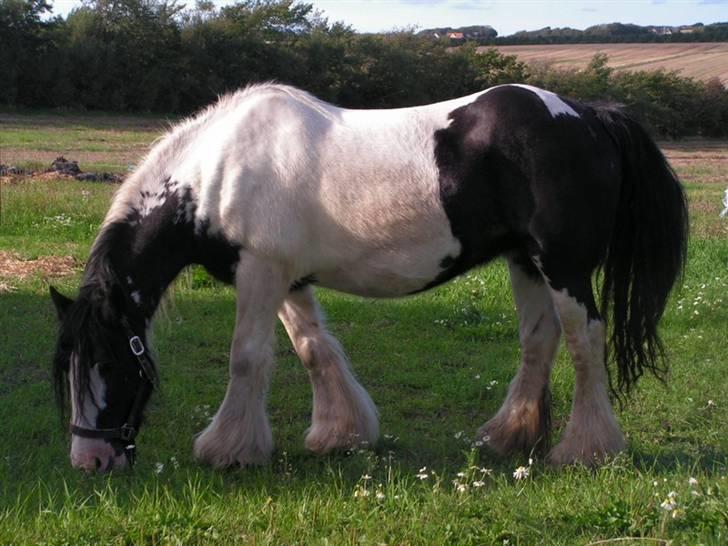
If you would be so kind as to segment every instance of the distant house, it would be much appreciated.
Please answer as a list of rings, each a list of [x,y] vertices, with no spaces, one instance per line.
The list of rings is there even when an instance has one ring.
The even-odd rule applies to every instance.
[[[464,40],[464,33],[462,32],[451,32],[449,33],[448,34],[448,38],[452,40]]]

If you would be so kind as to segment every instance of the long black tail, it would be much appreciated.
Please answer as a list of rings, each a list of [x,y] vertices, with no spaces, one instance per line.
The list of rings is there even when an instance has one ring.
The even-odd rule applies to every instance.
[[[663,314],[668,297],[676,281],[682,274],[686,259],[689,226],[686,198],[677,176],[652,138],[638,123],[619,111],[604,108],[598,110],[598,116],[620,149],[622,161],[622,183],[614,233],[603,266],[603,285],[601,297],[601,313],[611,319],[610,351],[617,364],[617,385],[611,384],[616,395],[627,394],[647,368],[662,380],[666,377],[667,365],[663,347],[657,331],[657,325]]]

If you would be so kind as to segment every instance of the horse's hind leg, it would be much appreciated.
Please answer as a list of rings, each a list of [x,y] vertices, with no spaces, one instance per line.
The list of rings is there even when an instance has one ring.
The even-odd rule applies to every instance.
[[[608,395],[608,377],[605,362],[605,324],[597,310],[593,295],[589,274],[580,276],[570,275],[564,279],[560,274],[561,266],[555,271],[544,267],[543,273],[549,281],[553,298],[575,369],[575,387],[571,415],[560,443],[551,451],[550,458],[553,463],[559,465],[577,463],[592,465],[603,459],[606,455],[615,454],[624,448],[625,442],[615,417]]]
[[[225,398],[210,424],[195,440],[194,453],[196,457],[216,467],[224,467],[232,465],[262,464],[268,461],[273,448],[272,436],[265,406],[273,360],[272,344],[273,340],[276,312],[287,293],[289,281],[280,268],[243,253],[236,270],[237,308],[236,326],[231,348],[229,370],[230,377]]]
[[[502,455],[518,451],[529,453],[535,449],[540,452],[547,450],[550,431],[550,374],[560,337],[560,327],[549,290],[537,268],[527,258],[523,260],[509,259],[508,263],[519,320],[519,335],[521,350],[521,364],[517,373],[510,385],[506,399],[495,416],[479,429],[478,436],[492,449]]]
[[[365,390],[356,380],[352,373],[341,345],[325,328],[324,317],[316,301],[311,287],[307,286],[290,292],[279,312],[279,318],[283,323],[298,355],[308,371],[313,389],[313,400],[312,423],[305,440],[306,449],[322,454],[334,449],[374,443],[378,439],[379,427],[376,407]]]

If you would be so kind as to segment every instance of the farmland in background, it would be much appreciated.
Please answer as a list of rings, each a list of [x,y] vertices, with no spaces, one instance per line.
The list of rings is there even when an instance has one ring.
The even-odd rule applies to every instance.
[[[681,76],[690,77],[704,81],[717,77],[728,87],[728,43],[676,43],[648,44],[581,44],[559,45],[525,45],[499,46],[495,49],[504,54],[516,55],[519,60],[529,64],[548,64],[555,68],[585,68],[597,53],[608,54],[608,65],[618,70],[653,70],[662,69],[679,72]],[[480,51],[490,49],[483,46]]]

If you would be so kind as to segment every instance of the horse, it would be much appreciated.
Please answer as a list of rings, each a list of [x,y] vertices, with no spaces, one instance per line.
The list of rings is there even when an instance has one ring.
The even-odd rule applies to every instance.
[[[517,84],[496,86],[465,97],[410,108],[365,110],[339,108],[293,87],[266,82],[220,97],[215,104],[176,125],[151,148],[146,158],[118,189],[91,250],[75,301],[50,288],[60,324],[52,375],[61,412],[70,399],[71,464],[84,470],[104,472],[131,464],[144,409],[157,383],[157,368],[149,347],[149,327],[165,291],[186,265],[200,264],[216,278],[236,287],[236,323],[230,351],[228,391],[210,423],[194,440],[194,457],[217,468],[267,463],[274,447],[266,410],[276,318],[280,319],[309,376],[313,394],[311,424],[303,442],[315,454],[376,443],[379,434],[378,409],[356,378],[339,342],[329,333],[313,290],[316,285],[366,297],[401,297],[423,292],[499,257],[507,261],[519,324],[520,364],[501,407],[476,433],[498,455],[539,450],[555,465],[597,465],[626,447],[611,402],[627,394],[646,370],[664,378],[668,363],[657,329],[671,291],[685,266],[688,224],[685,194],[675,173],[647,131],[619,109],[584,104],[532,86]],[[550,448],[550,375],[562,332],[575,367],[572,411],[558,444]],[[602,286],[598,305],[591,279]]]

